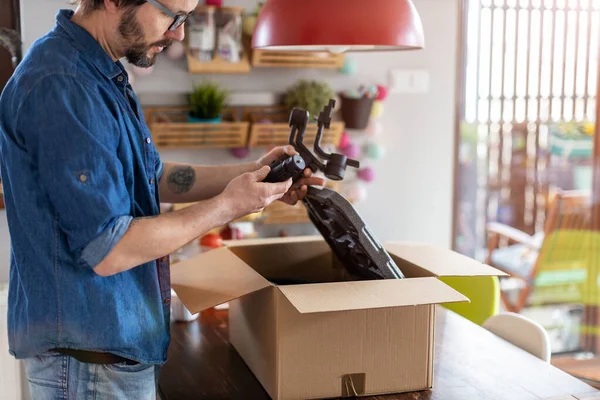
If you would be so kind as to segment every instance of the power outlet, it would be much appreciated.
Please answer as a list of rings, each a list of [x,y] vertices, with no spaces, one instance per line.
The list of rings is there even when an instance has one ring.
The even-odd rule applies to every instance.
[[[424,69],[394,69],[389,71],[389,87],[391,93],[413,94],[420,93],[427,93],[429,90],[429,72]]]

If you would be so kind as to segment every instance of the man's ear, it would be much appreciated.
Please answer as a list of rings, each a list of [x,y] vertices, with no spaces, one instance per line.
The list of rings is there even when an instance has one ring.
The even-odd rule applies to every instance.
[[[104,0],[104,9],[110,13],[117,13],[119,8],[121,4],[121,0]]]

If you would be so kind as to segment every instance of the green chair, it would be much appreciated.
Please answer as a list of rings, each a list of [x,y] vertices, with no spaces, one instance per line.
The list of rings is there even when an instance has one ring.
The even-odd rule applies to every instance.
[[[500,300],[500,289],[498,276],[471,276],[467,277],[462,276],[458,277],[440,277],[439,279],[468,298],[471,303],[450,303],[442,305],[448,309],[455,312],[478,325],[482,325],[489,317],[499,314]]]

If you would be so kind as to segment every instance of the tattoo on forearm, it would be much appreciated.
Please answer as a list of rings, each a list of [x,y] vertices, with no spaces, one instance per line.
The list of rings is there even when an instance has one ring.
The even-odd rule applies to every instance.
[[[191,190],[194,185],[196,177],[195,175],[195,171],[192,167],[186,166],[174,166],[168,175],[168,186],[171,191],[176,194],[182,194],[187,192]]]

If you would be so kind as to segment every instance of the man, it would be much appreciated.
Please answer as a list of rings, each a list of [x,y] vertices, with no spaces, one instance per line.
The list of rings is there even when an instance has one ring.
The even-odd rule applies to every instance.
[[[162,162],[155,148],[141,110],[120,59],[124,57],[132,64],[142,67],[152,66],[158,53],[175,40],[183,40],[185,19],[197,4],[194,0],[82,0],[76,11],[60,10],[53,30],[35,42],[6,87],[0,100],[0,133],[2,178],[12,247],[9,292],[8,328],[10,353],[24,361],[33,399],[77,398],[112,399],[145,399],[154,397],[158,366],[165,362],[169,340],[170,301],[169,254],[213,228],[256,211],[277,200],[293,204],[306,195],[306,185],[323,184],[322,180],[311,176],[309,170],[294,189],[290,181],[273,184],[264,183],[271,162],[293,152],[291,147],[276,148],[254,163],[213,167]],[[183,210],[159,215],[159,202],[198,202]]]

